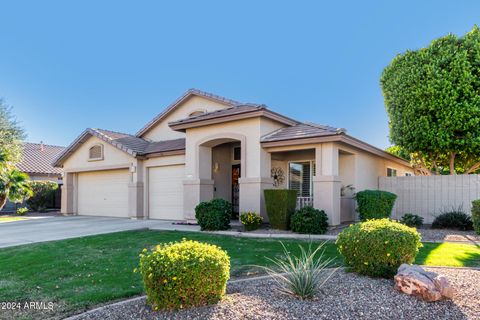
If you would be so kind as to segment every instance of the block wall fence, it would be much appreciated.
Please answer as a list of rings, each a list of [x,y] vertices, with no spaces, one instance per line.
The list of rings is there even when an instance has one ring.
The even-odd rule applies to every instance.
[[[379,177],[379,189],[395,193],[398,197],[395,204],[392,214],[392,218],[399,219],[406,213],[412,213],[423,217],[426,224],[431,224],[436,216],[442,212],[449,209],[462,207],[463,211],[469,214],[471,213],[471,202],[476,199],[480,199],[480,175],[475,174],[473,175],[413,176],[397,177]]]

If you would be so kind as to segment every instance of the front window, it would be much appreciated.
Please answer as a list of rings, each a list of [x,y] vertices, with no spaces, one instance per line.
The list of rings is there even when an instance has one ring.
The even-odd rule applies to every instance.
[[[396,177],[397,175],[397,170],[392,168],[387,168],[387,177]]]
[[[310,161],[306,162],[289,162],[289,189],[297,190],[299,197],[310,197],[312,194],[312,165]]]

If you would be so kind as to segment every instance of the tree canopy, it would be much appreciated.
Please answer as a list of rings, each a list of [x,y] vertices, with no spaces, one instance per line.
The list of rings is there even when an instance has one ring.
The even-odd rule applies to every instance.
[[[447,169],[450,174],[474,172],[480,168],[480,29],[475,25],[472,30],[461,38],[451,34],[433,41],[428,47],[417,50],[408,51],[395,57],[382,73],[380,81],[389,118],[390,136],[391,142],[411,155],[420,172],[424,174],[435,174]]]
[[[0,165],[4,165],[9,163],[14,164],[18,162],[20,158],[21,154],[21,144],[25,136],[23,128],[19,124],[11,112],[11,108],[6,105],[3,100],[0,99]]]
[[[7,199],[17,202],[27,198],[32,195],[32,190],[28,181],[29,179],[28,175],[17,170],[15,166],[20,159],[21,153],[22,141],[25,135],[23,130],[13,115],[10,108],[0,99],[0,211],[5,204]]]

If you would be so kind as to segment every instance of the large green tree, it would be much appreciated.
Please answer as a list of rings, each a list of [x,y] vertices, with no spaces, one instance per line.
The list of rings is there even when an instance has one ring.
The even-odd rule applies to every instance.
[[[17,170],[15,166],[20,159],[21,155],[21,145],[25,135],[23,130],[13,115],[10,108],[0,99],[0,211],[8,199],[15,202],[20,201],[32,195],[32,190],[28,182],[28,175]]]
[[[480,29],[476,26],[462,38],[451,34],[433,41],[428,47],[397,55],[384,70],[380,80],[389,121],[391,142],[410,154],[421,174],[437,174],[446,169],[451,174],[476,172],[480,167]]]

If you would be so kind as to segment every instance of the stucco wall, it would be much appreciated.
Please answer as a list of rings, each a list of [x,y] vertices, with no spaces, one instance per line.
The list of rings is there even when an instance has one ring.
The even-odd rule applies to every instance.
[[[212,170],[212,178],[214,181],[214,197],[224,199],[231,202],[231,181],[232,159],[231,155],[232,151],[232,148],[230,144],[225,144],[212,148],[212,164],[218,163],[218,171]]]
[[[97,138],[92,136],[73,153],[64,163],[64,168],[67,172],[69,170],[94,168],[119,165],[123,165],[131,163],[135,160],[133,157],[122,151]],[[103,151],[104,155],[103,160],[89,161],[89,148],[97,144],[103,144]]]
[[[246,168],[242,168],[242,177],[254,177],[269,176],[271,161],[269,153],[262,148],[259,142],[261,137],[267,129],[270,132],[283,126],[283,125],[259,118],[252,118],[236,121],[217,124],[201,127],[187,129],[186,152],[186,176],[192,178],[197,177],[196,161],[198,156],[198,152],[197,148],[199,143],[206,140],[213,136],[218,136],[218,138],[232,134],[245,137],[246,145],[245,155],[246,157]],[[202,170],[211,170],[211,168],[205,168]]]
[[[193,96],[181,104],[158,124],[147,132],[143,137],[155,141],[167,140],[185,137],[185,133],[174,131],[168,126],[168,123],[174,121],[186,118],[192,113],[196,111],[205,111],[209,112],[222,109],[227,107],[226,105],[201,97]]]
[[[310,149],[308,150],[300,150],[292,152],[281,152],[272,154],[272,160],[271,164],[272,168],[276,167],[282,169],[284,174],[284,182],[280,185],[275,188],[281,189],[288,188],[289,170],[288,163],[292,161],[315,161],[315,149]]]
[[[356,192],[367,189],[378,189],[378,177],[386,176],[387,172],[387,168],[392,168],[397,170],[397,176],[405,176],[405,173],[413,173],[413,169],[409,167],[362,150],[358,149],[342,144],[337,144],[338,149],[340,150],[339,157],[339,174],[342,181],[342,186],[353,184]],[[353,154],[353,158],[342,154],[342,150],[348,153]],[[352,170],[352,164],[355,168]]]

